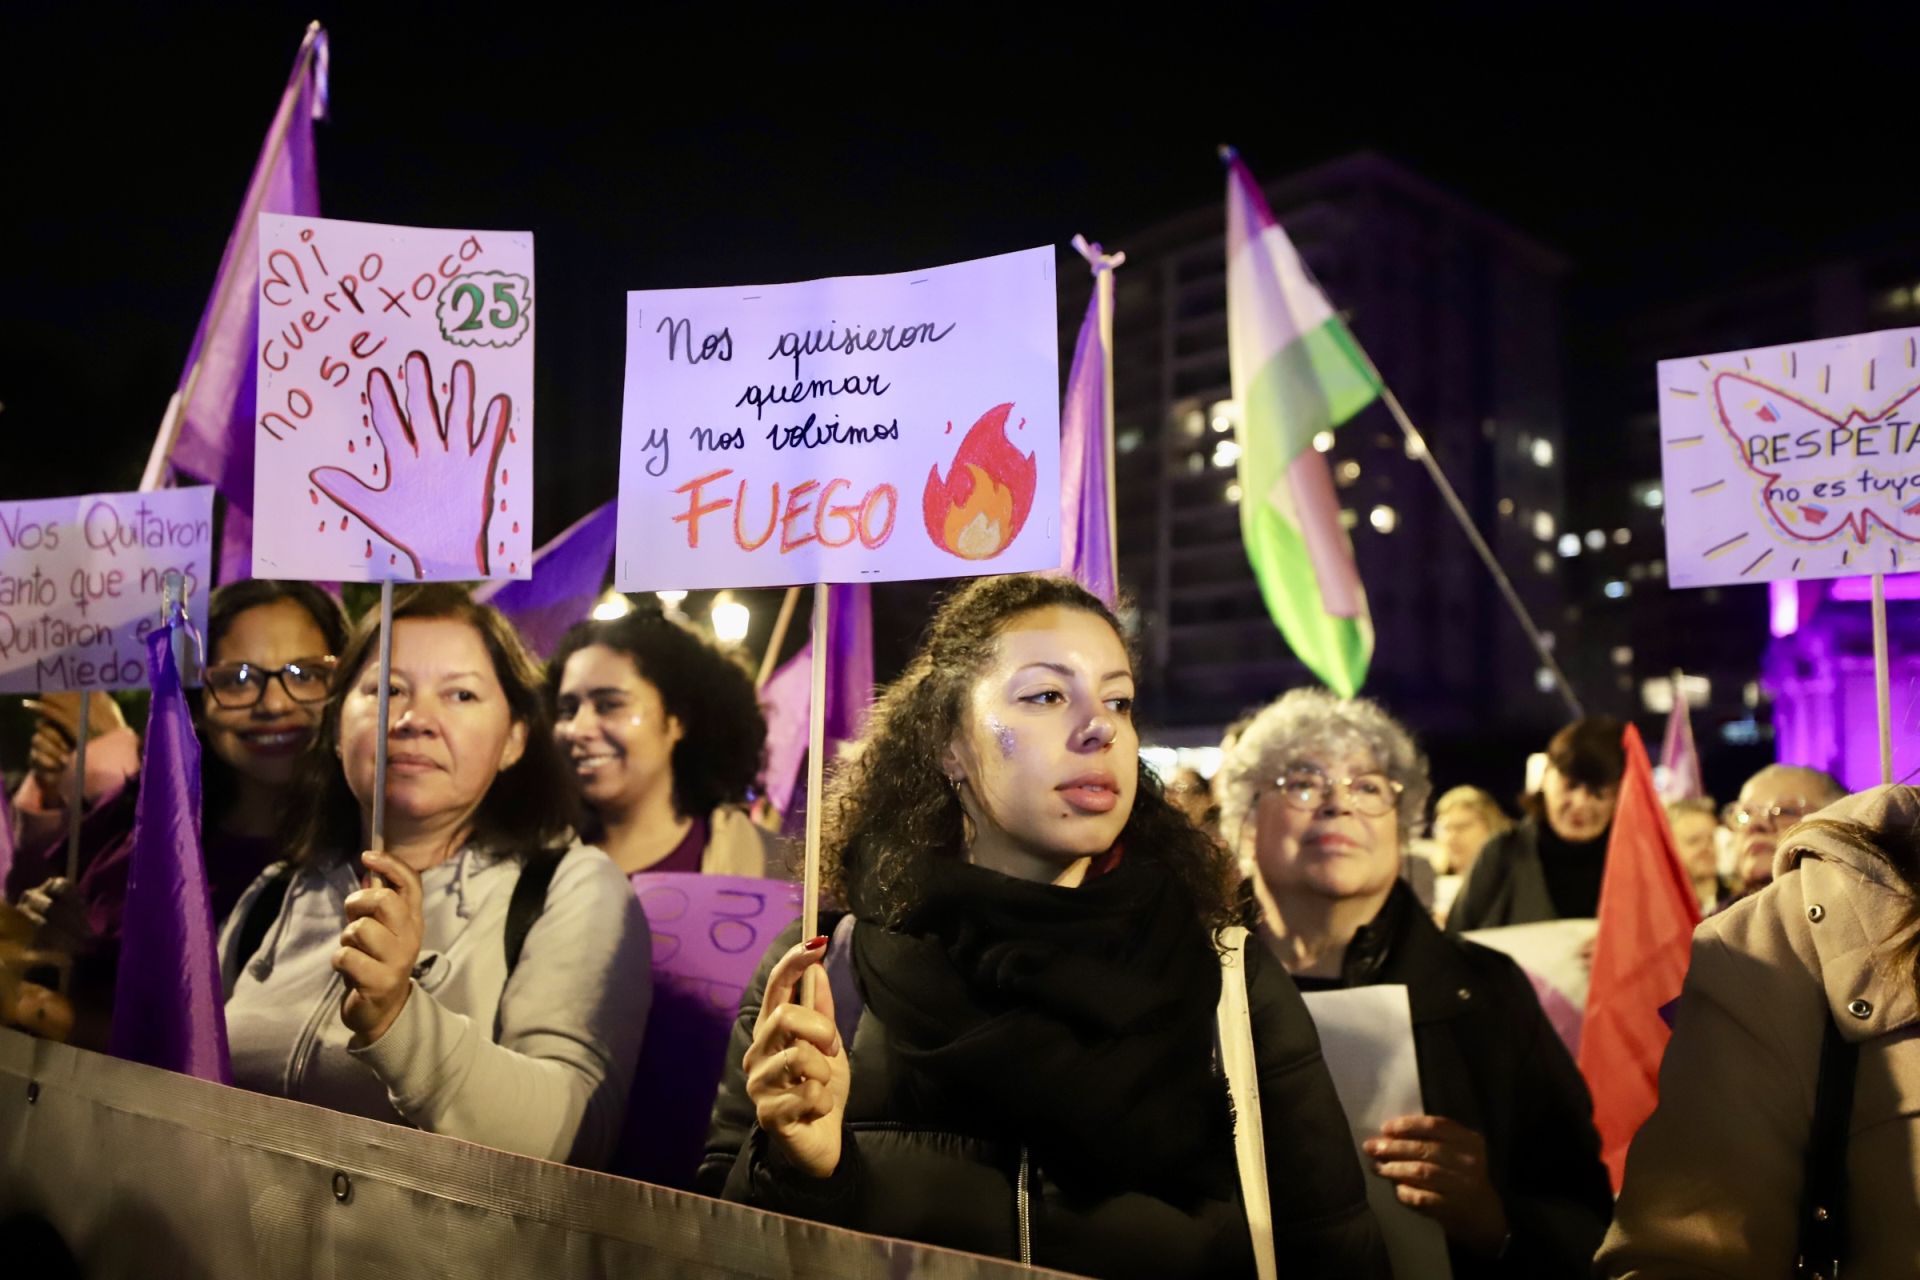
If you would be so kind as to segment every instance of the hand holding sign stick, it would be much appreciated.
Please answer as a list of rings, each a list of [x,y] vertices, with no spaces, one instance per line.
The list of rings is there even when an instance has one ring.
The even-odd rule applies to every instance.
[[[415,579],[452,568],[471,569],[477,577],[491,574],[488,529],[495,511],[495,472],[506,439],[512,404],[506,394],[493,395],[477,425],[474,418],[474,367],[464,359],[452,363],[444,419],[427,355],[415,350],[408,355],[405,368],[406,407],[403,411],[385,369],[370,369],[365,387],[372,428],[383,448],[387,470],[377,486],[340,467],[320,467],[309,474],[315,486],[348,512],[357,517],[408,558]]]

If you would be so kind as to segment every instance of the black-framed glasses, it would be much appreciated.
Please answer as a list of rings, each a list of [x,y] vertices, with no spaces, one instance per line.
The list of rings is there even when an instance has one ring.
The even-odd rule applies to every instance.
[[[1348,804],[1356,814],[1368,817],[1383,816],[1395,807],[1404,785],[1378,772],[1343,778],[1334,778],[1316,768],[1293,768],[1276,781],[1276,790],[1286,804],[1301,811],[1316,811],[1324,805],[1337,786],[1344,791]]]
[[[297,703],[318,703],[327,698],[336,661],[332,655],[297,659],[274,669],[246,662],[223,664],[207,668],[203,673],[203,684],[217,705],[226,709],[247,709],[260,702],[269,683],[277,678],[290,699]]]
[[[1815,810],[1816,806],[1803,798],[1797,797],[1766,805],[1750,805],[1737,802],[1728,803],[1721,811],[1722,822],[1737,834],[1752,831],[1773,831],[1791,825]]]

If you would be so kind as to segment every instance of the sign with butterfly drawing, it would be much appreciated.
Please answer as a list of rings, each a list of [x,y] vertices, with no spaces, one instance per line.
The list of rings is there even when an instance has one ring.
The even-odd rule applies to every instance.
[[[260,577],[363,581],[468,580],[530,577],[532,553],[533,242],[529,233],[428,229],[271,214],[260,217],[253,573]]]
[[[1668,574],[1674,587],[1905,572],[1920,567],[1920,329],[1906,329],[1659,362],[1658,370]]]

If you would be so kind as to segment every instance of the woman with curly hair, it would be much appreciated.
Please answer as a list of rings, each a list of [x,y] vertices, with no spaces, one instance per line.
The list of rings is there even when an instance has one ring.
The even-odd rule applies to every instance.
[[[601,846],[625,873],[678,871],[763,877],[778,870],[772,837],[756,826],[741,808],[762,767],[767,726],[750,676],[738,664],[687,627],[654,610],[640,610],[611,621],[588,621],[569,631],[549,664],[547,684],[556,740],[567,760],[586,809],[585,837]]]
[[[1194,1276],[1253,1274],[1261,1232],[1293,1276],[1384,1276],[1387,1264],[1343,1117],[1303,1002],[1282,967],[1252,947],[1243,952],[1261,1125],[1268,1196],[1249,1208],[1242,1196],[1228,1089],[1214,1068],[1215,1010],[1222,991],[1222,933],[1238,919],[1229,859],[1167,801],[1139,758],[1131,661],[1113,613],[1071,580],[1028,575],[976,580],[938,610],[921,651],[876,706],[860,749],[833,780],[824,811],[823,891],[848,909],[833,926],[833,958],[808,1002],[794,1002],[807,971],[827,959],[829,938],[776,940],[743,1000],[700,1183],[727,1198],[854,1228],[1091,1275]]]

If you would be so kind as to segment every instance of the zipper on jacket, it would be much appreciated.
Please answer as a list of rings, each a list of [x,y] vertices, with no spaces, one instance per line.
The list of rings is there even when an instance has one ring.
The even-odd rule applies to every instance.
[[[1016,1205],[1018,1240],[1018,1259],[1021,1265],[1032,1266],[1029,1181],[1030,1167],[1028,1148],[1023,1144],[1020,1149],[1020,1155],[1016,1188]]]
[[[323,1021],[329,1011],[338,1009],[345,980],[336,972],[331,978],[325,992],[295,1044],[289,1063],[284,1096],[297,1101],[301,1096],[299,1085],[303,1080]]]

